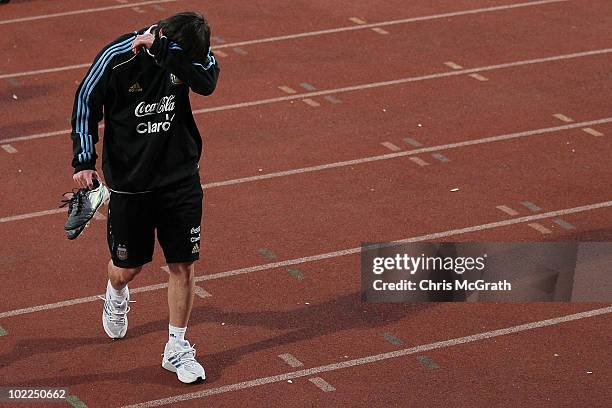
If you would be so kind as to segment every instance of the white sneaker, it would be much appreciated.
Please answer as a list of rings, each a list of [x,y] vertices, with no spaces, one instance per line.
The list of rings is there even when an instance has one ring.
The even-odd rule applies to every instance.
[[[166,343],[161,366],[165,369],[176,373],[180,381],[184,383],[193,383],[198,381],[202,381],[206,378],[204,368],[196,361],[195,356],[196,352],[195,348],[190,345],[188,341],[181,342],[176,341]]]
[[[112,299],[107,287],[105,298],[99,297],[105,301],[104,303],[102,317],[103,326],[106,333],[109,337],[114,339],[123,338],[127,332],[128,324],[127,314],[130,310],[129,303],[130,303],[129,296],[129,291],[126,286],[127,295],[125,299],[121,300]]]

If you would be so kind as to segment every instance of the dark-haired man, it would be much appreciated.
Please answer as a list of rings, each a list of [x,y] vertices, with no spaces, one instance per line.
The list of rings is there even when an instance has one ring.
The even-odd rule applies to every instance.
[[[102,168],[106,183],[111,191],[109,204],[107,234],[111,260],[108,264],[108,281],[102,316],[104,331],[113,339],[124,337],[128,328],[129,294],[127,285],[152,258],[156,231],[168,265],[169,336],[162,361],[162,367],[176,373],[181,382],[190,383],[205,379],[204,368],[195,360],[195,350],[184,337],[193,302],[194,262],[199,258],[202,197],[198,163],[201,155],[202,141],[192,114],[189,99],[189,88],[200,95],[209,95],[214,91],[219,73],[219,67],[210,48],[210,27],[200,13],[187,12],[172,16],[148,28],[124,35],[108,45],[98,54],[76,93],[72,123],[74,181],[82,188],[92,188],[97,182],[95,145],[98,139],[97,130],[101,118],[105,121]]]

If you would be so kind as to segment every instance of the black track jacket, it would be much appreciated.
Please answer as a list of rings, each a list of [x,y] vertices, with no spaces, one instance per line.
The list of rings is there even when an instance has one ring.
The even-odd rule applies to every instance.
[[[192,115],[189,97],[189,88],[200,95],[209,95],[214,91],[220,70],[213,53],[209,51],[206,61],[191,61],[185,54],[180,46],[165,37],[157,38],[149,50],[142,50],[136,56],[132,53],[131,46],[137,34],[142,34],[145,29],[122,36],[105,47],[97,56],[76,92],[72,118],[73,159],[72,164],[76,172],[87,169],[95,169],[97,156],[94,145],[98,142],[98,123],[104,118],[103,172],[107,184],[112,191],[135,193],[151,191],[181,180],[197,173],[202,147],[202,140]]]

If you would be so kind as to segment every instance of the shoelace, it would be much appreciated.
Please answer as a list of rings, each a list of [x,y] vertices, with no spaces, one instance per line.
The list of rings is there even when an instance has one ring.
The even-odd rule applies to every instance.
[[[75,214],[78,214],[83,206],[85,195],[88,189],[73,189],[73,192],[67,192],[63,194],[64,199],[61,202],[59,208],[66,207],[64,206],[68,205],[68,212],[70,215],[75,207]]]
[[[193,364],[199,364],[195,358],[196,353],[195,344],[192,347],[191,345],[186,349],[180,350],[172,352],[168,357],[168,359],[175,357],[179,360],[182,365],[186,368],[190,367]]]
[[[110,322],[114,324],[121,324],[119,325],[125,324],[125,320],[127,313],[132,309],[129,307],[129,303],[136,303],[132,300],[129,300],[125,311],[119,311],[113,307],[113,300],[107,300],[105,296],[98,295],[98,298],[105,301],[104,309],[109,316]]]

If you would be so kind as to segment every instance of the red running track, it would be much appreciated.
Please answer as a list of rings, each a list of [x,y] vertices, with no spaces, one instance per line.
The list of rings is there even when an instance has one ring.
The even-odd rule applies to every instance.
[[[0,325],[8,334],[0,338],[0,373],[15,386],[64,386],[89,406],[120,406],[200,392],[187,401],[164,400],[167,404],[191,406],[234,406],[252,401],[258,405],[323,406],[337,405],[368,406],[515,406],[603,406],[607,398],[610,319],[607,304],[493,304],[372,305],[359,303],[358,255],[332,256],[334,251],[359,247],[360,242],[418,237],[440,232],[447,240],[610,240],[612,212],[609,191],[610,80],[609,3],[595,0],[556,2],[385,26],[388,35],[362,29],[240,46],[247,54],[236,54],[231,42],[355,25],[349,17],[375,22],[506,5],[509,1],[417,2],[406,10],[402,2],[330,4],[318,1],[287,8],[262,1],[245,5],[232,1],[207,13],[225,42],[221,87],[213,98],[193,98],[196,109],[225,108],[196,116],[206,136],[202,178],[206,189],[203,252],[198,284],[213,296],[197,300],[188,336],[196,342],[209,376],[206,384],[185,388],[157,366],[166,333],[164,289],[146,286],[165,282],[160,253],[134,286],[151,290],[136,294],[129,337],[120,342],[108,342],[99,327],[100,303],[91,298],[104,286],[104,223],[98,220],[76,244],[62,239],[62,213],[34,217],[33,213],[54,208],[57,195],[70,187],[68,134],[11,142],[5,140],[67,129],[74,87],[84,68],[2,79],[3,111],[0,137],[18,152],[0,151],[0,183],[4,191],[0,212],[1,266],[4,280]],[[145,25],[174,11],[194,7],[196,2],[183,1],[143,6],[144,14],[125,8],[38,19],[25,24],[2,21],[69,10],[114,6],[118,2],[15,2],[1,9],[2,48],[10,50],[0,62],[0,75],[84,63],[115,34]],[[388,352],[592,310],[602,310],[599,315],[549,326],[320,373],[318,368]],[[302,103],[303,81],[323,91],[404,78],[412,82],[334,93],[341,103],[333,104],[317,95],[318,108]],[[362,159],[392,152],[380,143],[391,142],[404,151],[416,149],[402,141],[407,136],[434,150],[365,163]],[[449,60],[468,69],[521,61],[517,66],[479,72],[489,80],[482,82],[465,75],[447,76]],[[518,203],[527,199],[541,207],[541,224],[551,231],[543,235],[518,219],[533,214]],[[247,107],[231,105],[286,96],[278,87],[287,85],[299,91],[295,99]],[[305,278],[297,281],[284,267],[266,264],[289,259]],[[566,209],[561,218],[575,226],[575,231],[560,228],[547,213]],[[579,125],[540,134],[538,130],[570,125],[552,116],[561,112]],[[332,168],[287,175],[274,173],[332,163]],[[292,369],[277,356],[288,352],[305,365]],[[599,138],[584,132],[580,123],[598,120]],[[37,47],[31,36],[40,31],[49,33],[47,48]],[[516,222],[496,208],[506,204],[520,211]],[[281,374],[312,368],[315,373],[288,380]],[[308,380],[318,376],[335,389],[327,393]],[[273,178],[237,182],[237,178],[275,174]],[[509,135],[508,140],[468,142],[498,135]],[[278,256],[269,260],[259,253],[264,247]],[[433,369],[418,360],[425,356],[439,367]],[[441,163],[430,154],[443,153],[450,161]],[[384,337],[390,333],[402,343],[393,345]],[[534,65],[529,60],[560,56]],[[598,55],[563,56],[600,50]],[[117,392],[110,404],[107,395],[109,387]],[[304,257],[329,254],[326,259],[310,260]],[[421,167],[413,159],[426,160],[430,165]],[[75,298],[78,304],[54,304]],[[452,232],[470,226],[469,234]],[[579,209],[597,203],[601,209]],[[509,225],[485,227],[506,220]]]

